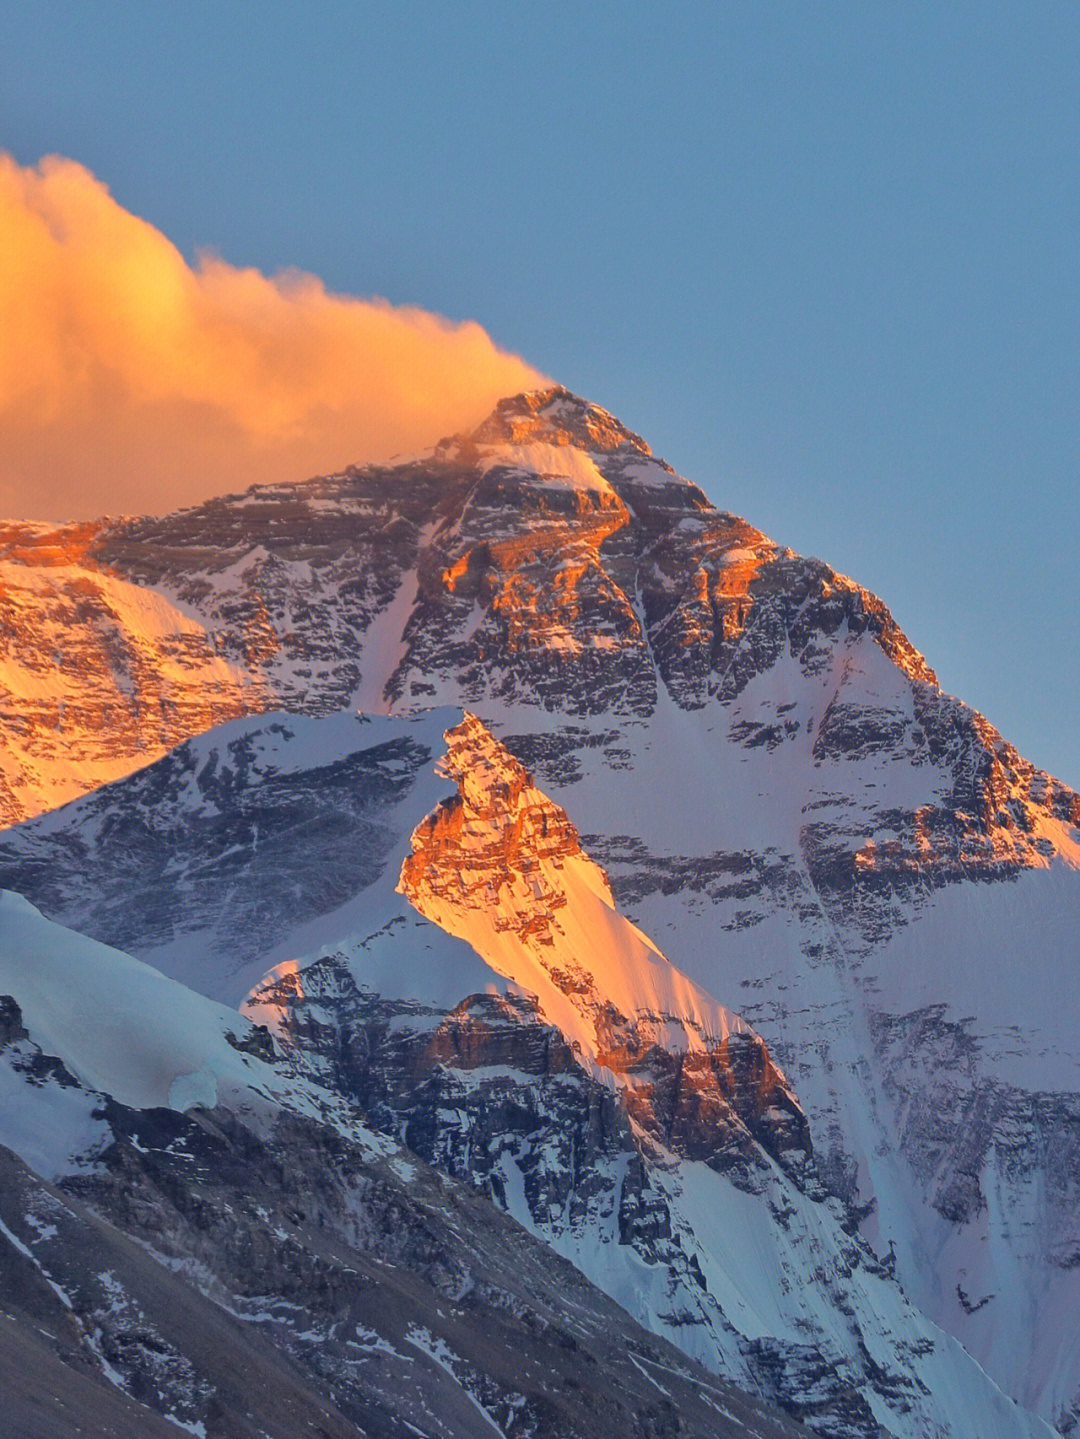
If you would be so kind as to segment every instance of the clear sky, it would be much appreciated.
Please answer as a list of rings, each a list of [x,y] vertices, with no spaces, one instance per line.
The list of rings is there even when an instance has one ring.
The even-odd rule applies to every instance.
[[[346,295],[375,296],[481,324],[498,344],[615,412],[714,498],[801,552],[818,554],[881,594],[948,687],[976,705],[1032,759],[1080,786],[1080,621],[1077,616],[1080,428],[1080,6],[1072,3],[751,1],[735,4],[477,4],[35,4],[7,4],[0,19],[0,145],[25,167],[54,152],[79,161],[193,262],[201,248],[268,274],[295,265]]]

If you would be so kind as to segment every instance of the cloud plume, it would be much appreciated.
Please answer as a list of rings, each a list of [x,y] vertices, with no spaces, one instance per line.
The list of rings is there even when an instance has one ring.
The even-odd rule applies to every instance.
[[[193,269],[161,231],[122,208],[86,167],[53,156],[25,168],[0,152],[0,516],[55,519],[160,511],[257,482],[294,479],[423,447],[481,420],[500,396],[542,384],[543,377],[521,359],[499,350],[478,323],[457,324],[421,310],[329,293],[315,276],[295,271],[271,277],[204,256]]]

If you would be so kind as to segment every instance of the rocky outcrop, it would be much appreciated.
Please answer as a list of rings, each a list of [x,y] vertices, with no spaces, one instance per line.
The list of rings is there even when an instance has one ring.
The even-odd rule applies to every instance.
[[[544,1024],[533,1002],[473,994],[442,1017],[358,991],[344,962],[328,957],[257,992],[259,1013],[278,1012],[274,1024],[279,1044],[292,1062],[356,1104],[365,1121],[396,1137],[436,1169],[479,1190],[612,1292],[619,1292],[627,1266],[638,1275],[636,1300],[652,1311],[652,1324],[685,1351],[739,1380],[824,1436],[864,1439],[880,1433],[861,1364],[839,1360],[828,1341],[745,1340],[724,1312],[717,1279],[703,1271],[701,1253],[674,1194],[658,1180],[676,1157],[700,1161],[776,1214],[773,1222],[793,1226],[792,1201],[816,1208],[825,1198],[803,1153],[795,1191],[779,1194],[767,1154],[736,1111],[775,1089],[775,1070],[757,1036],[732,1035],[731,1054],[686,1056],[663,1107],[650,1085],[609,1086],[590,1075],[557,1029]],[[809,1146],[804,1119],[779,1076],[789,1110],[758,1115],[764,1143]],[[870,1254],[838,1228],[845,1253],[819,1257],[842,1304],[843,1272],[864,1266],[872,1283],[878,1274]],[[893,1379],[901,1412],[911,1401],[910,1378]],[[857,1334],[859,1322],[852,1313],[844,1322]]]
[[[527,772],[473,715],[447,733],[448,748],[441,766],[457,785],[457,794],[444,802],[412,832],[412,848],[402,867],[400,887],[419,912],[498,958],[508,938],[529,953],[587,1025],[586,1051],[603,1070],[618,1077],[626,1111],[640,1129],[679,1155],[722,1163],[725,1155],[737,1162],[750,1162],[757,1143],[779,1160],[791,1152],[805,1158],[811,1149],[805,1115],[759,1037],[732,1022],[722,1033],[710,1033],[692,1017],[650,1006],[651,995],[641,994],[642,1006],[624,1014],[613,1000],[608,966],[620,963],[619,955],[604,956],[602,929],[588,935],[595,952],[586,960],[569,947],[560,914],[575,905],[577,870],[610,907],[614,904],[606,875],[586,857],[567,813],[536,788]]]

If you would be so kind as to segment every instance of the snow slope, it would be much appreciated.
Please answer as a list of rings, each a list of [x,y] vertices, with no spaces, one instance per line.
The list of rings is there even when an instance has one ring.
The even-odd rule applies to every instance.
[[[50,922],[22,896],[0,890],[0,993],[17,1003],[28,1039],[46,1055],[61,1056],[65,1067],[83,1089],[106,1095],[131,1108],[167,1108],[182,1112],[196,1105],[212,1110],[218,1103],[247,1112],[281,1105],[313,1117],[324,1117],[329,1106],[302,1081],[288,1080],[270,1064],[237,1046],[250,1036],[251,1024],[231,1009],[204,998],[129,955]],[[31,1148],[26,1154],[6,1121],[0,1139],[37,1167],[42,1157]],[[14,1105],[5,1120],[19,1123]],[[47,1150],[44,1134],[37,1141]]]

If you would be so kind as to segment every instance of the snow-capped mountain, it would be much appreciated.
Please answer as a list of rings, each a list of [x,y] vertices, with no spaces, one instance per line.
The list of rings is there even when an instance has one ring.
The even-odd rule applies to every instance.
[[[442,1171],[481,1189],[647,1326],[708,1368],[832,1435],[951,1435],[974,1423],[982,1436],[1050,1433],[1008,1400],[958,1345],[927,1321],[856,1232],[858,1215],[827,1191],[814,1163],[812,1134],[796,1095],[757,1034],[678,971],[618,909],[604,873],[589,859],[569,818],[474,716],[446,710],[400,719],[271,717],[233,722],[185,744],[156,764],[0,838],[0,882],[19,885],[71,925],[122,943],[187,982],[235,1003],[274,1035],[292,1074]]]
[[[0,1271],[4,1304],[0,1346],[5,1381],[0,1429],[5,1435],[109,1435],[156,1439],[179,1432],[279,1439],[423,1433],[443,1439],[496,1434],[650,1436],[667,1432],[781,1439],[797,1428],[638,1327],[566,1263],[489,1204],[360,1123],[355,1110],[283,1065],[265,1031],[122,953],[52,924],[20,897],[4,891],[0,898]]]
[[[1080,1046],[1074,1021],[1080,911],[1080,798],[1021,758],[979,715],[943,692],[879,600],[824,564],[780,549],[746,522],[719,510],[610,416],[561,390],[507,399],[479,430],[400,464],[250,491],[168,517],[56,529],[6,526],[0,587],[6,815],[17,820],[125,773],[223,718],[272,710],[398,712],[419,704],[468,705],[578,826],[585,851],[605,866],[618,903],[690,980],[739,1011],[764,1041],[809,1119],[818,1177],[928,1319],[956,1336],[1006,1392],[1069,1433],[1080,1406]],[[353,836],[375,870],[405,851],[386,814],[427,764],[406,755],[355,777],[381,799],[366,812],[337,760],[311,785],[286,766],[272,779],[303,829],[263,845],[246,786],[205,776],[218,815],[195,826],[232,886],[182,855],[196,831],[155,829],[152,813],[169,795],[152,791],[109,822],[105,790],[92,841],[61,811],[5,836],[11,879],[47,911],[178,972],[202,934],[247,985],[261,962],[317,954],[320,942],[276,955],[270,933],[288,895],[313,926],[350,894],[343,842]],[[506,939],[471,932],[466,891],[427,890],[418,875],[416,901],[489,961]],[[194,916],[186,931],[156,896],[175,881]],[[209,955],[195,986],[211,994],[220,958]],[[425,790],[425,815],[446,798]]]

